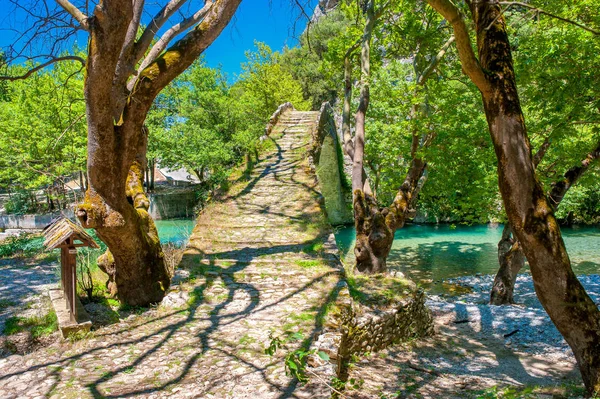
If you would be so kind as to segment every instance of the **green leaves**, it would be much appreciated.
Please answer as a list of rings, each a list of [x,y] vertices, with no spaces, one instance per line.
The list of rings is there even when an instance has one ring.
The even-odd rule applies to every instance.
[[[68,63],[57,63],[52,70],[40,73],[25,80],[6,82],[4,95],[0,100],[0,181],[0,187],[12,186],[30,189],[53,183],[57,178],[85,168],[86,158],[86,141],[85,106],[83,99],[83,75],[78,64]],[[13,69],[22,69],[26,67],[13,67]]]

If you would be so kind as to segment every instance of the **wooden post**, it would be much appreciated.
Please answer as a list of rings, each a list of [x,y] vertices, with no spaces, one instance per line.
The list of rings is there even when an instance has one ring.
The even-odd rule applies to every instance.
[[[69,306],[70,304],[71,317],[74,322],[77,322],[77,314],[76,299],[77,291],[76,260],[76,256],[77,250],[74,246],[69,248],[68,255],[68,263],[70,268],[71,284],[70,289]]]

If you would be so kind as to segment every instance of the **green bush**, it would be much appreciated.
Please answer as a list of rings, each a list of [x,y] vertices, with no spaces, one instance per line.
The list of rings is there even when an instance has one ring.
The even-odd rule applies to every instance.
[[[0,258],[16,256],[32,256],[42,252],[42,238],[36,235],[28,234],[25,233],[18,236],[10,237],[0,242]]]
[[[10,199],[6,202],[5,206],[5,210],[7,214],[16,214],[18,215],[31,213],[35,213],[36,207],[32,204],[29,192],[21,190],[11,195]]]

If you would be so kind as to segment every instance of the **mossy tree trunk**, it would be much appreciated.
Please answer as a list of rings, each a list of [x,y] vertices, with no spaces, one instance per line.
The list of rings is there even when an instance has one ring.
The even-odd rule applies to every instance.
[[[149,50],[156,33],[179,8],[175,5],[184,2],[169,2],[152,20],[141,36],[137,35],[145,2],[103,0],[95,8],[92,16],[86,16],[65,0],[63,6],[90,34],[84,91],[88,129],[88,160],[87,167],[89,182],[84,201],[77,209],[77,215],[84,227],[95,228],[98,235],[108,246],[108,252],[99,258],[98,263],[109,275],[109,288],[123,303],[131,305],[146,305],[161,301],[170,283],[170,273],[166,266],[155,225],[147,211],[149,203],[143,188],[143,176],[146,165],[147,135],[144,124],[147,113],[156,95],[191,64],[215,39],[231,19],[241,0],[217,0],[207,3],[183,24],[174,25],[153,46],[163,46],[157,51]],[[190,28],[188,32],[168,50],[162,51],[171,39]]]
[[[525,262],[525,258],[518,241],[514,236],[511,228],[510,223],[506,223],[504,227],[501,239],[498,244],[498,251],[499,269],[495,277],[490,294],[490,304],[497,305],[514,304],[514,288],[518,272],[523,268]]]
[[[356,113],[354,142],[351,141],[349,118],[351,90],[351,57],[358,45],[352,46],[347,52],[344,60],[345,90],[343,121],[344,150],[353,160],[353,172],[352,176],[354,217],[356,232],[356,242],[354,251],[357,269],[361,272],[370,274],[387,272],[387,259],[393,243],[395,231],[404,226],[406,220],[413,216],[415,202],[421,187],[425,180],[426,162],[419,153],[419,149],[429,146],[435,135],[432,131],[422,137],[416,129],[412,132],[411,163],[407,174],[391,205],[387,207],[379,207],[375,195],[371,192],[363,165],[365,134],[365,123],[369,102],[370,58],[370,42],[373,29],[385,6],[375,12],[373,0],[367,4],[365,29],[361,40],[361,90],[358,109]],[[432,73],[446,53],[455,37],[451,37],[431,59],[425,70],[414,70],[417,77],[417,90],[421,90]],[[418,118],[419,108],[416,104],[412,111],[411,118]]]
[[[490,304],[495,305],[504,305],[514,303],[514,291],[517,274],[524,266],[525,262],[525,258],[519,241],[515,238],[509,223],[506,224],[502,237],[498,245],[499,269],[494,281],[490,295]],[[595,149],[586,155],[586,156],[579,164],[572,167],[564,174],[562,179],[554,183],[549,194],[549,201],[551,206],[556,210],[569,189],[577,182],[600,156],[600,143],[598,143]],[[533,164],[536,167],[548,146],[546,142],[534,157]]]
[[[480,90],[488,124],[498,161],[498,171],[499,185],[508,219],[529,263],[537,296],[553,322],[573,350],[586,387],[590,393],[600,393],[600,312],[573,272],[555,215],[554,210],[536,177],[532,154],[518,95],[509,42],[500,4],[494,0],[468,1],[476,30],[478,59],[471,46],[468,29],[458,8],[448,0],[428,0],[429,4],[450,22],[455,33],[459,55],[464,71]]]

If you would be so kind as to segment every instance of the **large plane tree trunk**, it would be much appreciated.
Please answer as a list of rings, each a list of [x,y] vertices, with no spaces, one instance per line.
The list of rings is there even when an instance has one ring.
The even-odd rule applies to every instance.
[[[570,262],[553,209],[535,175],[530,146],[516,86],[509,43],[499,4],[490,0],[473,3],[471,8],[477,29],[478,48],[482,68],[489,72],[489,91],[483,94],[485,112],[498,159],[499,184],[508,218],[529,262],[537,296],[552,320],[573,350],[587,388],[591,391],[600,391],[600,313],[573,272]]]
[[[525,258],[518,240],[514,237],[509,222],[505,227],[502,237],[498,245],[499,270],[495,278],[490,295],[490,304],[495,305],[502,305],[514,303],[514,287],[518,273],[524,266]],[[600,156],[600,142],[596,144],[595,149],[588,153],[580,163],[568,169],[561,179],[552,184],[552,187],[548,197],[551,206],[556,210],[569,189],[587,172],[592,165]],[[548,146],[547,141],[534,157],[534,167],[538,164]]]
[[[493,0],[482,0],[468,3],[475,24],[479,59],[475,57],[470,43],[469,32],[458,8],[448,0],[427,0],[430,4],[452,24],[457,41],[457,46],[463,69],[481,92],[488,125],[498,161],[498,176],[500,189],[508,219],[529,263],[537,296],[552,321],[573,350],[586,387],[590,393],[600,393],[600,312],[574,274],[553,209],[536,177],[532,154],[517,90],[508,35],[500,4]]]
[[[89,184],[83,203],[77,208],[77,215],[84,227],[96,229],[98,236],[108,245],[108,251],[98,259],[99,266],[109,274],[108,288],[123,303],[131,305],[146,305],[162,301],[170,282],[170,272],[167,268],[154,222],[148,213],[149,202],[143,188],[143,176],[146,165],[147,135],[144,122],[153,100],[160,91],[187,68],[215,39],[231,19],[241,0],[217,0],[207,3],[191,17],[167,30],[151,48],[152,40],[159,29],[178,10],[169,3],[157,14],[140,37],[138,33],[144,2],[105,0],[98,3],[92,16],[87,17],[73,7],[66,8],[90,35],[84,90],[88,129],[88,169]],[[164,51],[169,41],[190,27],[194,27],[171,47]]]

